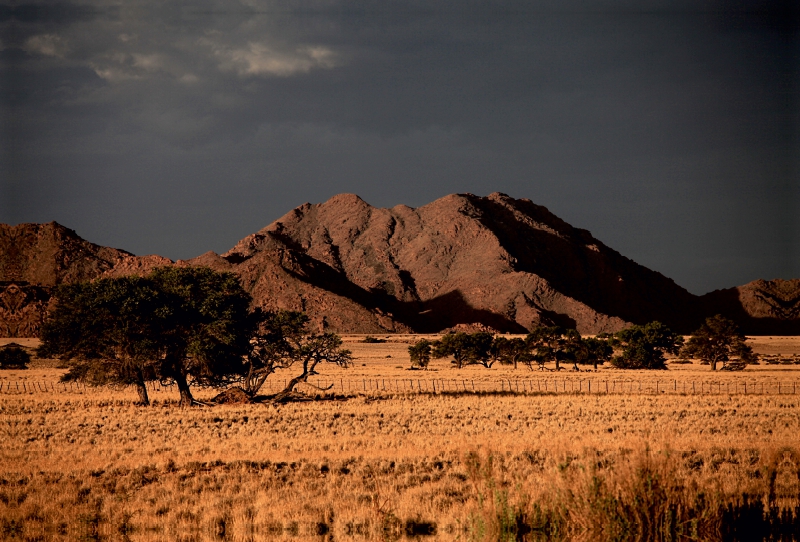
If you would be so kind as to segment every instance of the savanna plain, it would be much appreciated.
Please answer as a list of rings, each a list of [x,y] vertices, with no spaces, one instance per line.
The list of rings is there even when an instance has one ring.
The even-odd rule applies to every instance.
[[[796,540],[800,511],[800,365],[787,361],[800,351],[800,337],[752,337],[749,342],[756,353],[788,360],[784,363],[762,363],[737,372],[713,372],[702,364],[670,362],[668,371],[626,371],[608,367],[556,372],[503,366],[454,368],[445,360],[434,360],[427,371],[411,371],[407,349],[419,336],[390,335],[381,343],[363,343],[364,336],[343,337],[355,360],[351,368],[323,367],[305,399],[279,404],[210,404],[218,390],[196,390],[209,406],[179,408],[177,390],[154,386],[151,407],[137,406],[134,390],[61,385],[58,380],[64,372],[55,360],[34,360],[29,370],[0,370],[0,538],[24,540],[326,540],[569,540]],[[277,374],[263,391],[268,396],[293,374]],[[36,340],[16,340],[31,349]]]

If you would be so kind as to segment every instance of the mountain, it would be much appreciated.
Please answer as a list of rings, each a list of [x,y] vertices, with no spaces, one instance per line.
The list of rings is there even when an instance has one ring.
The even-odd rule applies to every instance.
[[[537,325],[561,324],[589,333],[617,330],[632,321],[646,321],[656,314],[671,324],[680,321],[683,306],[691,303],[693,296],[670,280],[631,261],[594,239],[589,232],[573,228],[543,207],[497,193],[484,198],[466,194],[447,196],[417,209],[401,205],[390,209],[374,208],[355,195],[342,194],[320,205],[302,205],[257,233],[246,238],[221,257],[232,264],[248,286],[261,276],[261,266],[274,264],[276,247],[294,257],[309,284],[354,300],[374,312],[388,316],[396,324],[419,331],[436,331],[459,324],[480,323],[501,331],[523,331]],[[282,296],[255,295],[258,303],[274,304]]]
[[[171,260],[157,256],[137,257],[125,251],[101,246],[85,241],[73,231],[55,222],[44,224],[21,224],[15,227],[0,223],[0,337],[35,337],[44,318],[53,287],[59,284],[90,280],[113,272],[142,271],[161,265],[172,264]]]
[[[777,279],[775,280],[757,280],[738,287],[713,291],[701,297],[700,301],[702,309],[705,314],[721,313],[736,321],[748,333],[756,335],[800,335],[800,279],[785,280]]]
[[[679,332],[691,332],[706,316],[720,312],[737,320],[748,332],[799,333],[800,281],[761,281],[696,297],[673,281],[626,258],[593,237],[590,232],[573,227],[533,202],[496,193],[485,197],[456,193],[416,209],[402,205],[387,209],[373,207],[354,194],[340,194],[321,204],[304,204],[239,243],[223,255],[209,252],[191,260],[174,262],[158,256],[137,257],[125,251],[93,245],[57,223],[0,226],[0,320],[19,319],[22,309],[43,315],[50,288],[59,283],[144,272],[158,265],[204,265],[238,274],[257,306],[306,311],[317,329],[365,333],[438,331],[458,326],[489,328],[500,331],[522,332],[536,326],[558,324],[589,333],[618,330],[629,324],[660,320]],[[35,334],[37,325],[18,326],[16,332]]]

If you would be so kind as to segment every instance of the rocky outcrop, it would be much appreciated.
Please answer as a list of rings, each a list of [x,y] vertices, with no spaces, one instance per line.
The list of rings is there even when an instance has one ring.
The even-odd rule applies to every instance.
[[[800,335],[800,279],[785,280],[778,279],[774,280],[757,280],[738,287],[714,291],[701,297],[704,314],[723,314],[736,321],[746,333],[757,335]]]
[[[191,260],[174,262],[158,256],[137,257],[125,251],[93,245],[57,223],[0,226],[0,290],[0,333],[36,333],[51,288],[61,283],[146,272],[160,265],[202,265],[238,274],[257,306],[306,311],[315,329],[367,333],[398,332],[433,332],[448,329],[490,329],[506,332],[523,332],[536,326],[558,324],[589,333],[617,330],[629,324],[660,320],[679,332],[691,332],[705,316],[721,313],[737,320],[749,333],[799,332],[800,281],[761,281],[696,297],[661,274],[639,265],[606,246],[587,231],[573,227],[533,202],[496,193],[483,198],[470,194],[453,194],[416,209],[401,205],[389,209],[373,207],[354,194],[340,194],[321,204],[304,204],[239,243],[223,255],[209,252]]]

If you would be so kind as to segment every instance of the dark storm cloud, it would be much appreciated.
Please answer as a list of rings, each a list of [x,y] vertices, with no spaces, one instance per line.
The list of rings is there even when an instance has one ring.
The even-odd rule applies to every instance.
[[[574,225],[587,228],[618,251],[671,277],[697,293],[762,278],[799,276],[797,166],[797,21],[787,4],[712,2],[544,2],[532,10],[523,2],[441,4],[357,2],[205,2],[183,4],[99,2],[56,8],[16,6],[0,9],[3,176],[0,220],[7,222],[59,220],[94,242],[177,258],[191,257],[209,249],[222,251],[303,201],[319,202],[338,192],[356,192],[375,205],[423,204],[451,192],[487,193],[498,190],[544,204]]]

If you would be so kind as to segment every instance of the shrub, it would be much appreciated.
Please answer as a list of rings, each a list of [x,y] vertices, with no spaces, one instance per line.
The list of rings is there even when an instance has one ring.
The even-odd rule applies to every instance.
[[[31,359],[31,355],[16,343],[10,343],[0,350],[0,369],[27,369]]]

